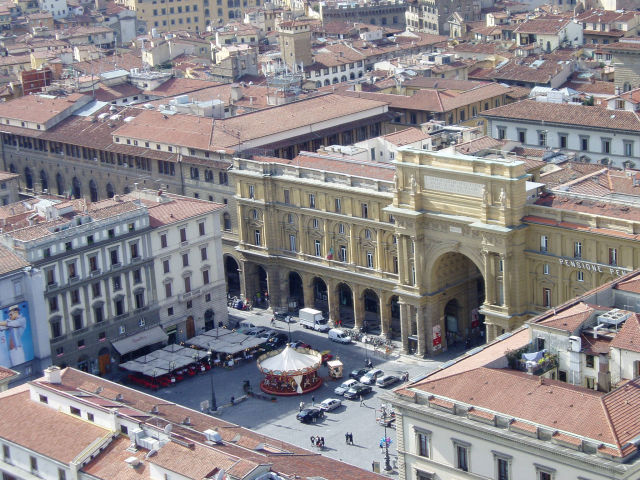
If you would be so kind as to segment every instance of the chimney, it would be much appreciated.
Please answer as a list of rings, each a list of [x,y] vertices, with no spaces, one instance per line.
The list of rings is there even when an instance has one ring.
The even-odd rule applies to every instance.
[[[46,382],[53,384],[61,384],[61,371],[60,367],[56,366],[51,366],[44,370],[44,378]]]

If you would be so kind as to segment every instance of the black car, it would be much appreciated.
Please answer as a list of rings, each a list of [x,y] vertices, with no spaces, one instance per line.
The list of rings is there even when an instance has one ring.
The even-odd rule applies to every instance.
[[[304,409],[297,414],[296,417],[300,422],[304,423],[308,423],[312,422],[314,423],[320,418],[324,418],[324,411],[318,408],[310,408]]]
[[[287,342],[288,341],[288,337],[286,334],[282,333],[274,333],[268,338],[267,343],[276,347],[277,348],[284,346]]]
[[[345,391],[344,397],[350,399],[359,399],[361,395],[362,397],[372,392],[372,387],[369,385],[357,384],[352,387],[346,392]]]
[[[366,368],[359,368],[361,369],[356,369],[352,371],[349,375],[349,377],[358,381],[360,381],[360,378],[367,373],[370,369]]]

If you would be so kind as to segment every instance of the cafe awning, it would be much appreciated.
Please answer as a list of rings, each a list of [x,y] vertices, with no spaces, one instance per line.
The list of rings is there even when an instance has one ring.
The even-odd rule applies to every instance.
[[[168,340],[168,336],[159,325],[148,330],[138,333],[117,341],[112,342],[113,347],[122,355],[139,349],[146,346],[162,342],[166,342]]]

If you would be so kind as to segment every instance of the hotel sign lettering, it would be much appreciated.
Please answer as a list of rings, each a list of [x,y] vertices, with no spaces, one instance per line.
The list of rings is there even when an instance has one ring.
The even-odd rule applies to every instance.
[[[426,175],[424,177],[424,185],[426,189],[433,190],[441,192],[458,194],[476,197],[482,197],[484,184],[479,183],[475,183],[464,181]]]
[[[572,268],[594,272],[603,273],[607,273],[613,275],[621,276],[631,271],[631,269],[627,268],[602,264],[587,261],[564,258],[559,258],[559,264],[568,268]]]

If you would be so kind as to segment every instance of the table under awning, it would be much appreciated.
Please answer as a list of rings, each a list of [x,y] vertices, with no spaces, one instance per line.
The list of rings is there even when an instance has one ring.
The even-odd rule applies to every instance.
[[[112,345],[118,352],[121,355],[134,351],[146,346],[162,342],[166,342],[168,340],[168,336],[159,325],[148,330],[138,333],[117,341],[113,341]]]

